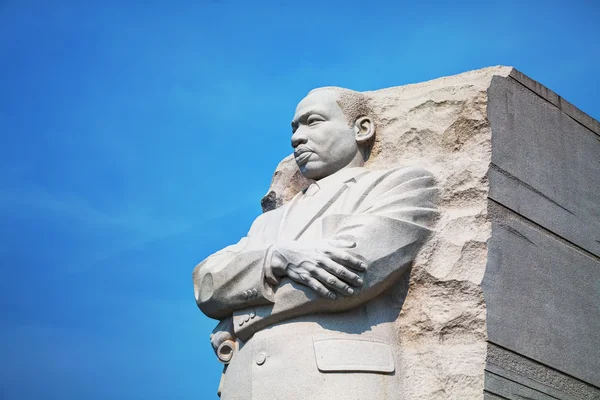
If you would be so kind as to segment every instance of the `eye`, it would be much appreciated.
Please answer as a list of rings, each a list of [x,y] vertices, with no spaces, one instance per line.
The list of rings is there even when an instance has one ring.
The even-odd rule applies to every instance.
[[[310,126],[312,126],[320,123],[325,121],[324,118],[318,115],[312,115],[307,118],[307,124]]]

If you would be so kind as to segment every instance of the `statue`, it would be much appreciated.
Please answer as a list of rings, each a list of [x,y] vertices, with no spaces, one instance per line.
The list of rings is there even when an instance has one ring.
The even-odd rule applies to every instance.
[[[283,206],[263,214],[256,219],[246,237],[208,257],[195,268],[193,275],[195,297],[198,306],[205,315],[220,321],[210,337],[212,346],[226,365],[220,393],[223,400],[307,399],[322,400],[340,397],[347,399],[392,399],[397,390],[395,334],[393,326],[406,295],[412,262],[431,231],[437,217],[436,204],[437,189],[432,173],[417,167],[372,170],[365,168],[376,134],[377,117],[372,115],[367,94],[340,88],[327,87],[313,90],[298,104],[292,123],[294,156],[301,173],[315,182]]]

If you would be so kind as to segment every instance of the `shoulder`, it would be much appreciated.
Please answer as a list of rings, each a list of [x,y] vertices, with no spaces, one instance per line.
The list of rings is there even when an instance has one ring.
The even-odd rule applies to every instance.
[[[277,208],[266,212],[265,212],[257,216],[253,222],[248,235],[251,236],[260,232],[264,231],[265,227],[271,227],[278,224],[281,219],[285,209],[286,209],[288,205],[287,203]]]
[[[364,175],[364,179],[360,179],[356,186],[356,195],[359,200],[358,212],[383,212],[386,207],[391,207],[395,212],[407,207],[428,208],[432,210],[436,207],[439,189],[436,185],[436,180],[431,172],[421,167],[399,167],[383,170],[374,170]]]
[[[370,170],[360,177],[361,184],[365,185],[373,189],[376,187],[379,189],[390,189],[408,184],[423,187],[432,187],[436,185],[436,181],[434,175],[429,171],[421,167],[398,167],[394,168],[377,170]]]

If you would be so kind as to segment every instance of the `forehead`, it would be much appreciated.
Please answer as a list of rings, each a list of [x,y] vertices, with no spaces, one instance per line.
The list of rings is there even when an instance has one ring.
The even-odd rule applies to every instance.
[[[317,112],[329,115],[330,116],[343,116],[343,112],[337,103],[338,95],[334,91],[325,89],[323,90],[318,90],[307,95],[297,106],[294,118],[296,120],[303,115],[309,112]]]

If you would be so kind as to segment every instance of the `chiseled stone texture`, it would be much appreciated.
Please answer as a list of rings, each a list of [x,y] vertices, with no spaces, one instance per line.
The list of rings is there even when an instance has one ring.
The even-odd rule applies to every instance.
[[[366,168],[381,169],[404,166],[417,166],[427,169],[435,175],[442,190],[439,208],[442,213],[434,234],[421,251],[413,267],[409,292],[396,323],[401,364],[396,368],[403,398],[415,400],[482,399],[484,390],[484,370],[486,359],[486,311],[481,285],[487,261],[487,241],[491,235],[491,224],[487,209],[489,188],[486,175],[491,161],[491,131],[487,116],[487,91],[494,75],[506,77],[514,70],[508,67],[492,67],[421,83],[368,92],[377,122],[376,142]],[[282,205],[308,184],[299,173],[293,158],[287,157],[277,167],[271,187],[262,204],[265,211]]]
[[[264,212],[278,208],[293,198],[300,190],[309,186],[313,181],[306,178],[301,174],[294,159],[293,153],[280,162],[272,178],[271,187],[266,195],[261,199],[261,205]]]

